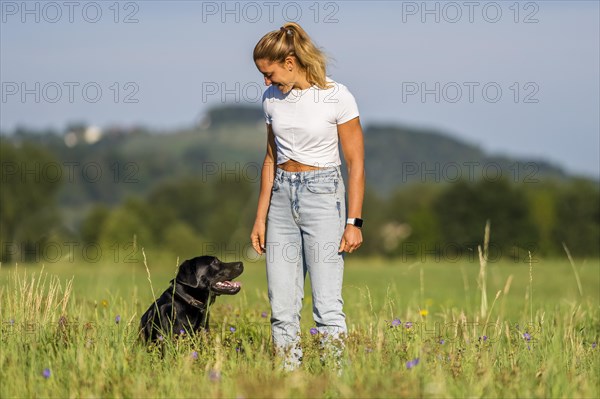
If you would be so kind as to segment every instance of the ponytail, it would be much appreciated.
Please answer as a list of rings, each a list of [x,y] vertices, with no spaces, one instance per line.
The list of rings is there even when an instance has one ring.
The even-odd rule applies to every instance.
[[[272,31],[263,36],[256,45],[253,52],[253,57],[254,61],[262,59],[281,64],[285,61],[286,57],[293,56],[296,60],[301,70],[305,72],[307,81],[317,86],[322,89],[327,89],[331,87],[326,80],[326,71],[327,55],[315,45],[308,35],[299,24],[292,22],[287,22],[278,30]]]

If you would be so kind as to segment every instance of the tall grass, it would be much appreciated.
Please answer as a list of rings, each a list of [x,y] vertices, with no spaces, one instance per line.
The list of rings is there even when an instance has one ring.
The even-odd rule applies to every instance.
[[[598,397],[600,351],[595,345],[600,334],[600,308],[597,294],[582,296],[579,292],[598,293],[599,260],[580,272],[581,290],[573,280],[568,260],[531,260],[520,263],[463,261],[459,264],[446,262],[422,262],[417,269],[399,261],[375,259],[347,260],[344,289],[345,309],[349,326],[344,367],[340,375],[328,362],[321,363],[318,336],[310,335],[312,304],[307,286],[302,324],[305,359],[300,370],[285,374],[271,354],[268,308],[263,263],[246,264],[242,292],[235,297],[220,297],[211,309],[211,332],[161,342],[148,348],[136,341],[139,318],[155,297],[154,289],[165,289],[173,275],[173,266],[154,267],[152,262],[129,268],[114,265],[56,264],[50,269],[35,265],[0,268],[0,316],[2,323],[0,361],[0,397],[320,397]],[[484,294],[472,295],[470,281],[496,294],[490,306],[484,305]],[[531,271],[535,262],[535,280]],[[485,261],[485,244],[481,254]]]

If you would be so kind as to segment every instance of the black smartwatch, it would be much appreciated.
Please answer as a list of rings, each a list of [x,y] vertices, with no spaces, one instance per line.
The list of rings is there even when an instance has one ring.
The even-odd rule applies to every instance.
[[[358,228],[362,228],[363,224],[363,219],[359,218],[348,218],[346,224],[350,224],[353,225]]]

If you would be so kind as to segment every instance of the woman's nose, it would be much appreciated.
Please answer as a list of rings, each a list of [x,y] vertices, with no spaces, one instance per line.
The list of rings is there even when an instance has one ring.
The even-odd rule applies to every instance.
[[[271,85],[271,83],[270,79],[265,77],[264,80],[265,78],[265,85],[267,86]]]

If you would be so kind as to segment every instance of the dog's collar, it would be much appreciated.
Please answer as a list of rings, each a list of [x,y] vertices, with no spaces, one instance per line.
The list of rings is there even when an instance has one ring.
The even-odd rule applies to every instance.
[[[178,296],[188,304],[196,308],[200,309],[204,309],[204,303],[192,297],[192,296],[185,292],[181,284],[177,284],[176,280],[172,280],[172,284],[175,284],[175,294]]]

